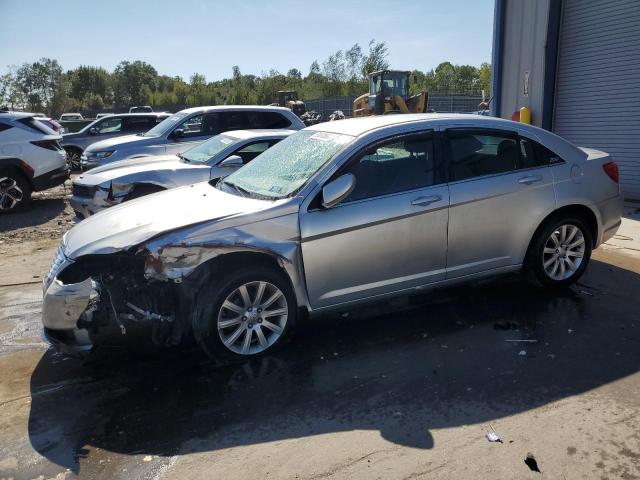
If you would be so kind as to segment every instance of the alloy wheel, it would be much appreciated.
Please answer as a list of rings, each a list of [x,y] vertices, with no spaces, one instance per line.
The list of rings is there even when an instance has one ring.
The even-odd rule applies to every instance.
[[[8,211],[14,208],[22,201],[24,197],[22,189],[18,185],[15,179],[8,177],[2,177],[0,180],[0,210]]]
[[[263,352],[277,342],[284,332],[288,316],[288,307],[285,295],[279,288],[271,283],[263,281],[255,281],[243,284],[231,292],[223,302],[218,313],[217,324],[218,335],[225,346],[234,353],[242,355],[251,355]]]
[[[576,226],[571,224],[567,224],[558,227],[550,235],[545,244],[543,251],[543,267],[546,274],[553,280],[560,281],[570,278],[581,266],[585,252],[585,239],[582,231]]]

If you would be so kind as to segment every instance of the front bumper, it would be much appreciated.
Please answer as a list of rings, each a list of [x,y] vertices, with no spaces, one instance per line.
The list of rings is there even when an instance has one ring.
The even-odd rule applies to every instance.
[[[108,199],[108,191],[97,189],[95,192],[93,197],[86,197],[74,195],[69,199],[70,204],[77,216],[81,218],[86,218],[102,210],[121,203],[123,197],[119,197],[112,199]]]
[[[39,191],[54,187],[63,184],[70,176],[70,168],[68,164],[64,166],[33,178],[33,190]]]
[[[45,288],[43,299],[42,318],[45,339],[59,351],[68,352],[78,352],[91,350],[92,346],[87,330],[79,327],[77,323],[81,320],[89,322],[99,300],[99,285],[90,278],[78,283],[70,284],[64,284],[55,277]]]

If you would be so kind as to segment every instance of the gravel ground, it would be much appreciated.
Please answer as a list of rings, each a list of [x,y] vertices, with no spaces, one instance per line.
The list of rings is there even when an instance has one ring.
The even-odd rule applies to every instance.
[[[0,215],[0,251],[3,246],[20,244],[26,241],[41,240],[46,241],[61,238],[63,234],[75,224],[75,215],[67,199],[71,194],[71,178],[63,185],[45,191],[33,193],[31,205],[27,211],[6,215]]]

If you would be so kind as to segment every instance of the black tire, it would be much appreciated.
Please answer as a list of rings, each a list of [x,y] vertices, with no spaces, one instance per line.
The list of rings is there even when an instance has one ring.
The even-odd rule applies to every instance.
[[[208,356],[223,363],[232,363],[271,354],[292,339],[296,324],[297,306],[294,293],[288,279],[283,273],[271,268],[263,266],[255,266],[232,271],[215,278],[215,286],[201,289],[196,300],[192,325],[195,339]],[[254,282],[265,282],[278,288],[286,301],[287,318],[281,333],[275,341],[263,350],[245,354],[234,352],[224,344],[218,329],[218,319],[221,311],[226,312],[222,305],[235,290],[246,284]],[[272,335],[271,331],[255,324],[256,333],[250,336],[252,343],[255,339],[255,347],[259,349],[258,344],[257,328],[265,334]],[[251,324],[242,319],[242,324],[251,328]],[[250,298],[255,298],[255,292],[249,292]],[[240,335],[239,339],[246,339],[246,333]]]
[[[5,213],[13,213],[25,210],[30,205],[32,189],[28,181],[20,174],[12,170],[0,170],[0,214]],[[17,199],[19,195],[20,200]]]
[[[81,171],[82,169],[81,160],[81,156],[82,152],[75,148],[65,148],[67,155],[67,162],[70,167],[72,171]]]
[[[554,289],[561,289],[566,288],[575,283],[581,276],[587,267],[592,253],[593,241],[591,230],[585,220],[577,216],[571,215],[567,216],[559,216],[548,220],[537,232],[531,243],[525,262],[524,270],[528,279],[547,288]],[[555,231],[557,238],[563,226],[570,226],[577,227],[584,240],[584,249],[578,268],[565,278],[560,279],[552,278],[545,268],[544,263],[550,261],[554,253],[545,253],[545,246]],[[569,268],[567,262],[562,260],[562,251],[558,262],[564,263],[564,268]],[[574,261],[578,259],[570,255],[565,255]],[[558,255],[559,249],[555,249],[555,255]],[[553,269],[553,261],[549,268]]]

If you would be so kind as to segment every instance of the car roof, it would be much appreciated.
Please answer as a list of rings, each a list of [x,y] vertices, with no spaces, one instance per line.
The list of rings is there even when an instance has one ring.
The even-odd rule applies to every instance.
[[[166,112],[138,112],[136,113],[118,113],[108,114],[108,116],[129,117],[146,117],[153,116],[157,117],[162,116],[168,117],[172,115],[171,114]]]
[[[245,130],[237,130],[222,132],[223,135],[228,135],[239,139],[262,138],[281,137],[285,137],[290,135],[296,132],[296,130],[280,129],[247,129]]]
[[[220,105],[218,106],[206,106],[194,107],[182,110],[178,113],[187,113],[187,114],[199,112],[222,111],[264,111],[287,112],[291,113],[290,109],[284,107],[247,105]]]
[[[0,112],[0,118],[2,118],[10,120],[17,120],[23,118],[35,117],[34,116],[35,114],[27,112],[19,112],[12,111],[8,112]]]
[[[326,122],[307,127],[308,130],[313,130],[357,136],[362,135],[370,131],[389,126],[423,122],[427,124],[432,123],[454,123],[459,122],[469,124],[481,128],[512,129],[516,127],[521,130],[540,130],[535,127],[521,123],[494,117],[471,114],[437,113],[424,113],[422,114],[396,114],[362,117]]]

